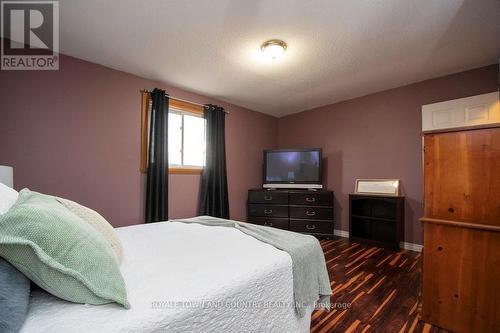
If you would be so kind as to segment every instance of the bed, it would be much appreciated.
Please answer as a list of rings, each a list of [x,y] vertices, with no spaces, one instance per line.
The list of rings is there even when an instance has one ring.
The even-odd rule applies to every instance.
[[[160,223],[124,227],[115,229],[125,250],[121,270],[126,283],[131,309],[126,310],[115,304],[96,306],[68,303],[40,290],[33,290],[28,316],[21,332],[186,332],[309,332],[311,308],[305,317],[297,316],[293,304],[292,260],[288,254],[232,228],[209,226],[176,222]]]

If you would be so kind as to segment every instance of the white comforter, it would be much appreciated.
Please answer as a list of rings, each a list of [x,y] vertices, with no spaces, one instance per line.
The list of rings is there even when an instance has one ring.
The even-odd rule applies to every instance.
[[[60,300],[42,291],[35,291],[31,300],[28,317],[21,332],[174,332],[309,332],[310,314],[300,319],[295,313],[293,306],[293,290],[291,260],[288,254],[231,228],[206,226],[173,222],[132,226],[116,229],[124,247],[124,258],[121,268],[127,287],[128,295],[132,308],[127,311],[114,304],[98,306],[75,304]],[[269,302],[286,302],[290,306],[278,307]]]

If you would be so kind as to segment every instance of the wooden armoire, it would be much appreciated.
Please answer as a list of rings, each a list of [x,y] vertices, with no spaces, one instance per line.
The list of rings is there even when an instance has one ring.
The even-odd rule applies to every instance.
[[[421,320],[454,332],[500,332],[500,110],[497,93],[423,106],[424,182],[424,215],[422,219],[424,234]]]

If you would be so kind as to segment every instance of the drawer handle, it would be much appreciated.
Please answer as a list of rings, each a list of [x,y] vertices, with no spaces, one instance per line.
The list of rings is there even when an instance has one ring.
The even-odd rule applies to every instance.
[[[316,200],[317,199],[313,197],[313,198],[306,197],[306,201],[309,202],[315,202]]]
[[[268,226],[272,227],[273,225],[273,223],[269,222],[264,222],[264,226]]]
[[[272,209],[265,209],[264,212],[266,214],[271,214],[273,212]]]
[[[314,211],[306,211],[305,215],[306,214],[308,216],[315,216],[316,214],[316,212]]]
[[[315,225],[311,225],[307,224],[306,227],[306,229],[311,230],[315,230],[316,228],[316,226]]]
[[[269,201],[270,201],[274,198],[271,196],[264,196],[264,200]]]

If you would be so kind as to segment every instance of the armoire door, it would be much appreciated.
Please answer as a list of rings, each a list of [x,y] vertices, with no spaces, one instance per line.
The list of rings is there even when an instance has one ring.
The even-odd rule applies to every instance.
[[[424,229],[422,304],[422,319],[437,326],[459,333],[478,332],[500,332],[500,227],[500,128],[496,127],[453,132],[428,134],[424,134],[424,207],[425,217],[421,219]]]
[[[424,135],[424,189],[425,217],[439,219],[500,226],[500,128],[486,128],[471,130],[444,133],[428,134]]]

